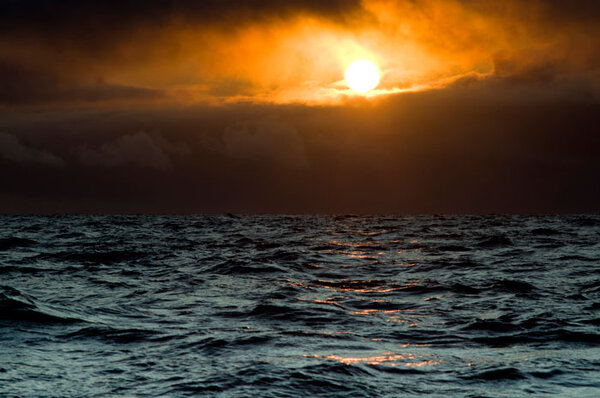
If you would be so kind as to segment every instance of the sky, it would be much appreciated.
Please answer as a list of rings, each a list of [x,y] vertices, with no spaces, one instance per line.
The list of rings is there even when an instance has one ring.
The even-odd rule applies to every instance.
[[[592,0],[327,0],[145,0],[95,1],[77,0],[3,0],[0,9],[0,213],[392,213],[396,214],[465,213],[575,213],[600,212],[600,2]],[[344,69],[356,59],[369,59],[381,72],[380,86],[364,95],[350,90],[344,80]]]

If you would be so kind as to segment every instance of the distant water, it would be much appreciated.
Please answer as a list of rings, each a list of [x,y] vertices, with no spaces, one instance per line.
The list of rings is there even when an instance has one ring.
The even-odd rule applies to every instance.
[[[461,397],[600,396],[600,216],[523,217],[519,216],[433,216],[411,217],[305,216],[89,216],[13,217],[0,217],[0,396],[41,397],[170,396],[260,397],[395,397],[418,396]]]

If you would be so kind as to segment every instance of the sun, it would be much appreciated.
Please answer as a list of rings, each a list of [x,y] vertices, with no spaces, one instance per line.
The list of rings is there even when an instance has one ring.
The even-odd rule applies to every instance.
[[[375,64],[368,60],[358,60],[353,62],[346,68],[345,79],[349,87],[353,90],[360,93],[365,93],[373,89],[378,85],[380,76],[379,70]]]

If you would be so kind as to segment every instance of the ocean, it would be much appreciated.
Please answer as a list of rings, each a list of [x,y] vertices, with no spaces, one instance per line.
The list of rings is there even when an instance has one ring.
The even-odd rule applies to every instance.
[[[600,397],[600,215],[549,216],[235,216],[103,216],[0,216],[0,397],[96,397],[119,396],[146,397],[529,397],[533,396]]]

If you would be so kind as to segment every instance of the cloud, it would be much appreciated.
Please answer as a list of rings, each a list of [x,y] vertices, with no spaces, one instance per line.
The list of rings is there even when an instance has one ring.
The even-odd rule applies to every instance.
[[[3,192],[29,197],[32,212],[51,199],[64,210],[99,211],[202,212],[391,212],[395,213],[484,212],[597,212],[600,196],[597,178],[600,172],[600,103],[557,93],[545,95],[545,83],[523,86],[513,82],[484,82],[392,97],[377,101],[326,107],[241,104],[218,106],[123,108],[94,110],[48,111],[0,109],[0,130],[30,138],[36,149],[79,161],[68,161],[66,167],[26,169],[15,163],[6,163],[0,181]],[[156,178],[166,171],[169,178]]]
[[[7,2],[0,11],[0,71],[4,77],[0,94],[0,102],[11,105],[82,102],[91,107],[94,102],[127,101],[139,103],[157,99],[182,103],[249,101],[275,103],[331,104],[344,102],[349,94],[343,90],[343,68],[356,58],[373,58],[382,69],[381,94],[440,88],[461,77],[475,75],[480,77],[527,81],[545,80],[549,85],[565,77],[587,82],[600,91],[598,45],[600,34],[600,3],[596,1],[536,0],[527,1],[439,0],[293,0],[289,1],[261,0],[154,1],[123,0],[118,7],[98,0],[78,1],[31,0]]]
[[[0,135],[0,156],[3,160],[0,187],[14,198],[11,205],[39,209],[46,203],[56,203],[56,210],[105,211],[383,212],[578,212],[599,210],[600,115],[600,2],[555,0],[507,1],[468,0],[260,1],[144,1],[124,0],[119,8],[105,1],[7,1],[0,10],[0,129],[14,135]],[[381,90],[390,93],[415,87],[422,90],[365,99],[345,97],[334,103],[327,94],[338,94],[346,60],[371,56],[382,69]],[[157,172],[168,172],[168,178],[157,179]]]
[[[3,62],[0,58],[0,75],[3,79],[0,92],[0,104],[12,106],[21,105],[41,104],[50,102],[59,103],[116,101],[141,100],[150,100],[162,98],[164,94],[159,90],[107,83],[100,79],[92,82],[83,80],[78,76],[70,76],[66,73],[56,71],[51,68],[42,69],[27,65],[20,65]]]
[[[185,88],[207,86],[204,97],[231,97],[252,92],[256,82],[248,80],[245,75],[238,78],[229,74],[223,75],[215,72],[212,66],[215,60],[223,60],[228,55],[220,53],[219,48],[223,40],[236,41],[240,31],[262,25],[272,25],[299,15],[311,15],[318,18],[339,19],[350,10],[359,8],[360,0],[294,0],[288,1],[264,0],[175,0],[123,0],[118,7],[99,0],[72,1],[33,0],[28,2],[8,1],[0,9],[0,105],[24,105],[53,103],[92,102],[129,100],[141,102],[163,97],[165,87],[179,93]]]
[[[272,163],[298,168],[306,168],[309,164],[304,151],[304,144],[301,137],[294,128],[288,125],[281,123],[269,121],[259,121],[252,124],[247,124],[233,128],[227,128],[223,135],[223,140],[227,154],[236,159],[274,162]]]
[[[26,2],[12,1],[6,2],[0,11],[0,33],[26,35],[32,34],[44,36],[52,32],[51,37],[47,37],[49,42],[60,42],[72,44],[85,43],[96,50],[121,38],[123,34],[134,31],[142,27],[160,28],[168,25],[229,24],[236,25],[284,19],[297,14],[310,14],[333,19],[341,18],[349,12],[360,8],[360,0],[286,0],[201,0],[121,0],[118,7],[101,0],[66,0],[58,2],[51,0],[30,0]]]
[[[28,146],[20,142],[16,136],[5,133],[0,133],[0,158],[10,162],[21,164],[27,164],[52,167],[64,167],[65,163],[64,160],[53,154],[47,151]]]
[[[121,136],[112,141],[102,144],[99,148],[93,149],[84,146],[79,148],[78,155],[81,162],[89,166],[113,167],[124,166],[132,166],[163,171],[171,170],[173,166],[170,153],[177,152],[182,153],[181,149],[168,143],[159,135],[151,135],[145,132],[139,132],[134,134]]]

